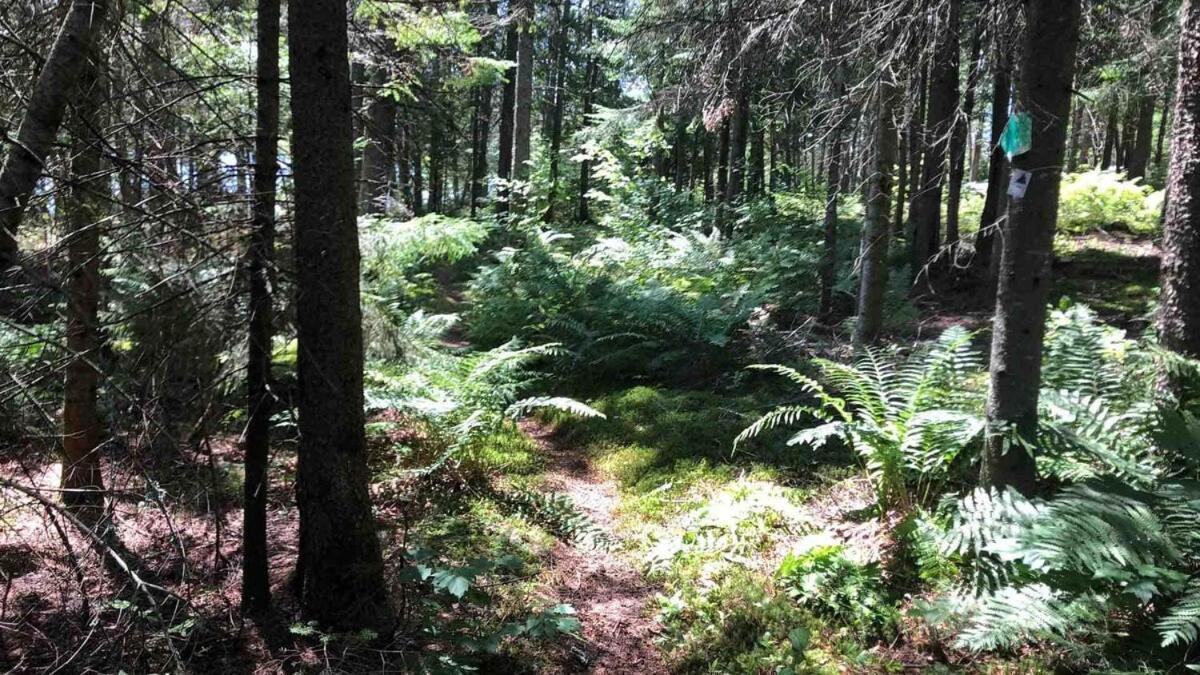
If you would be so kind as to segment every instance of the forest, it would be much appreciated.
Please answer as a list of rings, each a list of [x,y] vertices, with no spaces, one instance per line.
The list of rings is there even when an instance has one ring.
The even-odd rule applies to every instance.
[[[0,670],[17,673],[361,673],[500,674],[1183,673],[1200,671],[1200,0],[6,0],[0,3]]]

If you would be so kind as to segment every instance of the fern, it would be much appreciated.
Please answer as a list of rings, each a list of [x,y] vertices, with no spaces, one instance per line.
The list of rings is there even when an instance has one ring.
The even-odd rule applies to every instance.
[[[1200,581],[1193,579],[1189,584],[1187,589],[1158,622],[1156,628],[1162,637],[1162,646],[1191,644],[1200,639]]]
[[[928,499],[948,476],[949,466],[964,449],[975,443],[983,429],[977,394],[968,384],[979,372],[980,358],[971,351],[969,333],[957,328],[948,330],[939,340],[904,359],[879,349],[865,349],[851,366],[822,358],[811,361],[820,378],[811,378],[790,367],[776,365],[759,365],[752,368],[774,372],[798,385],[802,394],[815,399],[815,405],[787,405],[768,412],[744,430],[735,440],[735,446],[768,430],[813,419],[823,423],[791,436],[788,445],[817,447],[839,436],[861,456],[884,510],[896,507],[907,509]]]

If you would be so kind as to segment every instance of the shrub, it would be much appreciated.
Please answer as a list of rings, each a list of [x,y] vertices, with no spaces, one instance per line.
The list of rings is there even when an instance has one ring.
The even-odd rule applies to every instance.
[[[1125,229],[1137,234],[1151,234],[1157,230],[1162,206],[1163,194],[1135,179],[1126,179],[1123,174],[1105,171],[1094,170],[1064,176],[1061,190],[1058,226],[1061,230],[1079,234],[1097,230]]]

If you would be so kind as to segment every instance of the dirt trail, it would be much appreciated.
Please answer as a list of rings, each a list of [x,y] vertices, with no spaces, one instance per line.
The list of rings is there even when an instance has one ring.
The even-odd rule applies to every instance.
[[[665,675],[668,671],[653,640],[660,630],[657,623],[647,615],[648,604],[658,589],[645,581],[632,563],[617,552],[583,548],[559,541],[552,552],[552,581],[562,601],[573,606],[578,613],[586,645],[561,671],[567,673]],[[618,498],[615,486],[598,475],[585,456],[556,442],[551,431],[533,421],[525,421],[521,427],[546,453],[548,465],[545,475],[548,488],[565,495],[602,530],[612,533]]]

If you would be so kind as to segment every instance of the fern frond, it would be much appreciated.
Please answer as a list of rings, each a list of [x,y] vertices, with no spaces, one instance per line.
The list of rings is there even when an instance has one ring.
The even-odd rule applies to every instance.
[[[504,415],[509,418],[513,419],[521,417],[534,410],[548,408],[570,413],[585,418],[607,418],[604,414],[594,408],[574,399],[566,397],[551,397],[534,397],[523,399],[514,403],[507,408]]]

